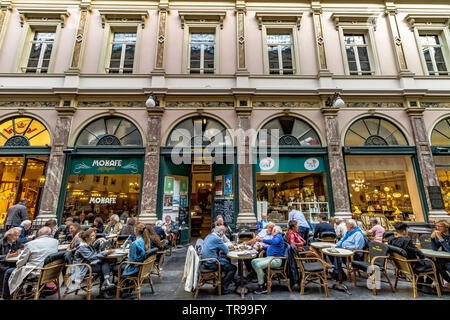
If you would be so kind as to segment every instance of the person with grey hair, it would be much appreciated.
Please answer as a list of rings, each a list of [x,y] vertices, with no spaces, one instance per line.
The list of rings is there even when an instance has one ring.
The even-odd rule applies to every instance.
[[[345,224],[343,219],[341,218],[336,218],[335,220],[335,224],[334,228],[336,233],[337,239],[342,239],[345,235],[347,231],[346,224]]]
[[[14,264],[5,261],[6,259],[19,256],[24,246],[23,245],[19,238],[20,232],[20,228],[14,227],[5,232],[4,237],[0,241],[0,289],[2,293],[8,285],[8,281],[3,281],[6,274],[9,276],[14,269]]]
[[[285,247],[284,244],[284,240],[282,234],[282,230],[280,226],[274,226],[272,232],[273,238],[264,240],[257,237],[256,241],[261,241],[264,243],[270,245],[267,247],[263,247],[263,250],[266,250],[266,257],[253,259],[251,263],[253,268],[257,274],[258,282],[258,288],[253,292],[257,294],[267,293],[267,283],[265,283],[264,270],[268,267],[269,261],[272,257],[285,257],[284,251]],[[270,265],[271,267],[276,268],[280,267],[282,263],[282,259],[273,259]]]
[[[32,224],[33,223],[29,220],[24,220],[19,227],[21,232],[19,238],[22,243],[26,243],[27,241],[27,237],[29,234]]]
[[[166,238],[166,234],[163,228],[164,223],[163,222],[162,220],[157,220],[155,224],[154,231],[157,233],[161,240],[167,239]]]
[[[10,299],[10,293],[14,292],[28,275],[34,276],[38,274],[33,271],[38,267],[42,267],[47,256],[58,252],[58,241],[51,236],[52,231],[49,227],[43,226],[38,233],[38,237],[34,240],[30,241],[25,244],[23,252],[19,255],[19,259],[16,264],[16,268],[9,274],[5,274],[4,282],[7,280],[9,285],[8,290],[3,291],[3,299]],[[9,279],[6,279],[8,275]]]
[[[223,228],[219,225],[214,228],[212,233],[207,236],[204,241],[202,251],[202,259],[214,258],[219,260],[221,267],[221,271],[225,272],[225,276],[222,281],[223,289],[222,293],[227,294],[232,292],[230,286],[233,281],[237,284],[237,279],[235,276],[237,269],[237,267],[232,264],[229,259],[221,255],[222,252],[224,255],[228,254],[229,250],[225,244],[222,239],[224,232]],[[218,266],[216,260],[209,260],[201,263],[206,269],[213,270],[217,270]]]
[[[109,220],[105,228],[104,233],[109,234],[120,234],[121,231],[123,227],[123,225],[118,215],[117,214],[113,214],[109,219]]]

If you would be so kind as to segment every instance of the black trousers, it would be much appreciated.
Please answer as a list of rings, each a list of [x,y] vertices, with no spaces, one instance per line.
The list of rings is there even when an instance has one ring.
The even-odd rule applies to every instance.
[[[105,261],[101,261],[101,262],[94,264],[91,265],[93,274],[94,273],[101,273],[101,280],[102,278],[102,282],[106,275],[107,276],[109,277],[110,273],[110,267],[109,263]]]
[[[222,280],[222,286],[226,289],[228,289],[231,284],[232,283],[237,270],[237,267],[229,262],[228,259],[220,257],[219,259],[221,267],[221,271],[225,273],[225,275]],[[205,268],[213,270],[217,270],[217,263],[212,263],[214,264],[204,264]]]
[[[449,283],[450,283],[450,263],[448,259],[441,259],[437,258],[435,261],[436,263],[436,267],[439,274]],[[439,277],[439,282],[441,282],[440,278]],[[442,282],[441,285],[443,285]]]

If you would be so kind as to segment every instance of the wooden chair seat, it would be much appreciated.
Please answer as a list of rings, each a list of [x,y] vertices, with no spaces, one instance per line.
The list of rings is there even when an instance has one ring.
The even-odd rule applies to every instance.
[[[298,256],[295,257],[301,274],[301,279],[300,294],[303,295],[305,286],[310,283],[318,284],[320,286],[324,288],[326,297],[329,297],[326,269],[326,267],[319,258],[311,255],[315,255],[311,252],[307,251],[298,252]]]
[[[200,287],[206,284],[212,284],[213,286],[217,286],[218,292],[218,296],[221,296],[221,268],[220,261],[215,258],[208,258],[199,260],[200,266],[198,272],[198,279],[197,286],[194,292],[194,298],[197,299]],[[217,269],[211,269],[207,268],[202,264],[207,261],[215,261],[217,264]]]
[[[293,293],[292,292],[286,270],[287,266],[287,258],[285,257],[271,257],[269,260],[267,270],[266,277],[267,275],[267,294],[270,295],[271,293],[272,279],[277,278],[280,285],[281,283],[281,278],[282,278],[286,281],[288,288],[289,292]],[[280,267],[271,267],[271,262],[275,259],[281,259],[282,263]]]

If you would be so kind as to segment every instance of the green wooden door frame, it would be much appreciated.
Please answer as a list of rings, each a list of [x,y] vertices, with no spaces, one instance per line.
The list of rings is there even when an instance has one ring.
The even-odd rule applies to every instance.
[[[421,174],[415,146],[343,146],[344,164],[345,162],[346,155],[376,155],[380,156],[387,155],[410,155],[411,157],[414,172],[418,189],[421,204],[424,215],[425,222],[428,222],[429,211],[428,204],[427,204],[425,191]],[[347,169],[345,165],[346,181],[348,192],[350,205],[351,207],[350,192],[348,186]]]
[[[66,155],[64,168],[56,214],[58,223],[59,225],[61,223],[64,204],[66,197],[67,186],[73,158],[80,157],[87,157],[91,158],[100,157],[115,157],[119,158],[136,157],[142,157],[145,164],[145,148],[127,147],[119,147],[97,146],[95,147],[82,147],[68,148],[63,151]],[[137,214],[140,215],[140,210],[142,198],[143,172],[144,168],[140,174],[141,176],[139,197]]]

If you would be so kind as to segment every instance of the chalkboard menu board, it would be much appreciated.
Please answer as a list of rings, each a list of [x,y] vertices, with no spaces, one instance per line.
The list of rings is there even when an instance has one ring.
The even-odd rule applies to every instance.
[[[431,204],[432,209],[445,209],[445,204],[444,206],[443,198],[440,187],[438,186],[428,186],[428,192]]]
[[[183,222],[184,224],[184,226],[188,226],[189,222],[189,212],[188,207],[180,206],[179,209],[179,220],[178,222],[180,227],[183,226]]]
[[[234,198],[215,198],[214,203],[214,221],[217,216],[218,215],[222,215],[224,219],[224,221],[229,227],[234,226],[235,223],[234,218]]]

